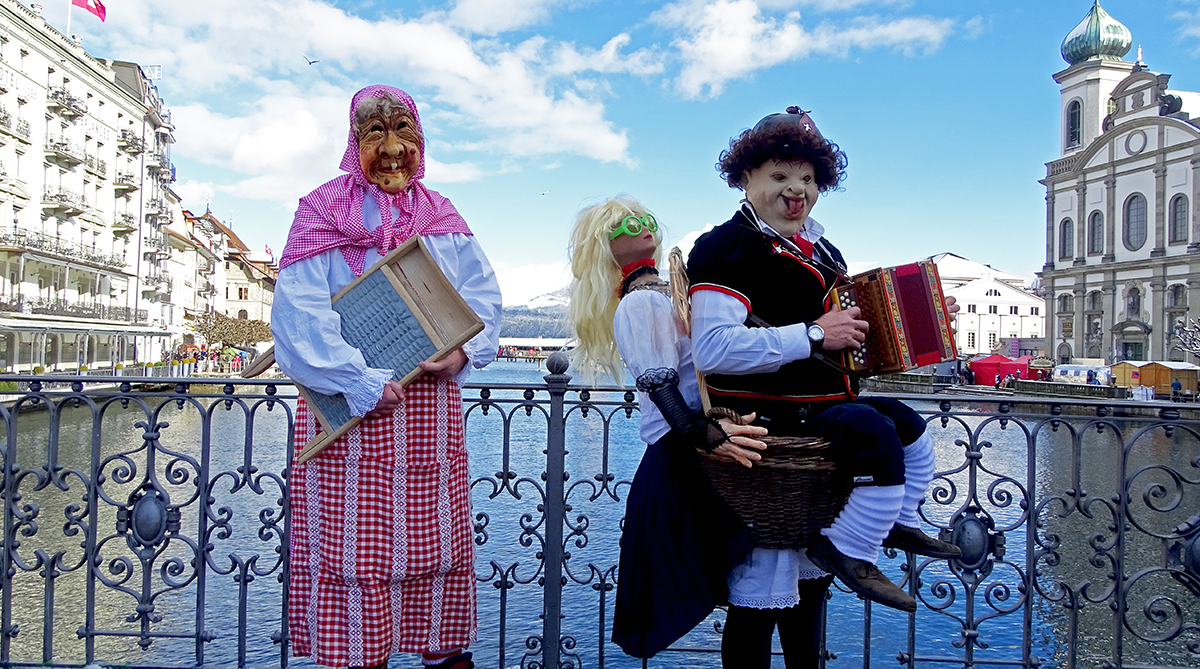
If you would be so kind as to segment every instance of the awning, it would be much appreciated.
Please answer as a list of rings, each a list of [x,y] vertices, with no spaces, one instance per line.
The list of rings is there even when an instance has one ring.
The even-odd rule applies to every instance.
[[[0,331],[65,333],[72,334],[84,333],[99,334],[113,334],[133,336],[170,337],[172,333],[159,329],[107,323],[86,323],[48,320],[44,321],[9,318],[0,318]]]

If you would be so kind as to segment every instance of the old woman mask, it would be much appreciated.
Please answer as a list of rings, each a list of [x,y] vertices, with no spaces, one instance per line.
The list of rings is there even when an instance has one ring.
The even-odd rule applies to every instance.
[[[403,191],[420,165],[423,148],[423,139],[412,111],[391,94],[385,92],[381,95],[364,98],[355,109],[354,124],[355,137],[358,144],[359,161],[362,172],[367,181],[377,185],[384,191],[391,194]]]

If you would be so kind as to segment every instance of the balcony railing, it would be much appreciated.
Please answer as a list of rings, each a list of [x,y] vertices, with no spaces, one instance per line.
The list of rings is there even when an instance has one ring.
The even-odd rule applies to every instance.
[[[125,152],[131,155],[136,155],[142,153],[145,149],[145,142],[139,135],[127,129],[120,131],[118,143],[124,147]]]
[[[147,247],[153,249],[165,251],[170,250],[170,243],[168,239],[165,235],[148,235],[143,240],[143,244]]]
[[[115,269],[124,269],[127,263],[123,255],[103,251],[34,231],[17,230],[15,231],[0,232],[0,244],[24,250],[36,251],[69,259],[81,260]]]
[[[127,212],[114,212],[113,227],[117,227],[129,229],[135,229],[137,225],[137,218],[135,214]]]
[[[18,297],[3,303],[0,308],[17,313],[63,316],[74,318],[82,318],[133,323],[146,322],[148,318],[147,310],[138,310],[121,306],[110,306],[90,301],[75,301],[34,297]]]
[[[85,169],[101,177],[106,177],[107,171],[106,161],[95,156],[91,155],[85,155],[84,162]]]
[[[0,557],[0,600],[5,634],[0,639],[0,665],[284,666],[290,658],[281,583],[288,582],[287,464],[292,454],[294,393],[285,382],[219,379],[206,386],[174,378],[172,391],[151,392],[126,379],[114,390],[82,392],[85,384],[116,379],[79,377],[71,391],[47,394],[40,380],[11,376],[22,390],[8,393],[1,409],[9,437],[3,446],[4,547]],[[950,562],[883,553],[879,566],[918,599],[919,611],[910,616],[865,603],[835,587],[828,605],[825,660],[833,667],[896,666],[1062,668],[1195,667],[1200,630],[1200,425],[1191,406],[1167,403],[1093,402],[1051,398],[985,401],[962,397],[904,396],[926,419],[936,447],[938,471],[921,511],[928,532],[940,531],[964,550],[964,558]],[[625,497],[641,454],[633,389],[587,390],[569,385],[565,361],[552,358],[544,383],[468,385],[464,403],[471,470],[480,634],[473,648],[477,667],[638,667],[607,644]],[[719,610],[653,664],[718,667],[719,626],[725,615]]]
[[[18,119],[16,122],[16,132],[19,138],[26,140],[29,140],[31,133],[30,125],[28,121],[24,119]]]
[[[1051,162],[1047,164],[1047,177],[1057,176],[1074,170],[1079,160],[1079,155],[1073,155]]]
[[[86,102],[82,99],[76,97],[71,94],[63,87],[50,87],[47,96],[47,101],[49,105],[61,109],[65,115],[74,116],[78,116],[86,114],[88,110]]]
[[[85,161],[85,156],[83,148],[74,143],[68,138],[58,135],[48,135],[45,142],[45,151],[48,153],[60,158],[73,165],[76,165]]]
[[[165,274],[151,274],[142,277],[141,280],[143,292],[170,293],[173,289],[173,278]]]
[[[88,208],[82,196],[68,189],[61,187],[45,186],[43,192],[43,196],[42,201],[44,205],[53,205],[49,208],[64,209],[70,214],[80,213]]]
[[[10,112],[6,109],[0,107],[0,129],[11,130],[13,120]]]
[[[140,187],[136,174],[129,172],[119,172],[115,175],[114,182],[114,189],[132,191]]]

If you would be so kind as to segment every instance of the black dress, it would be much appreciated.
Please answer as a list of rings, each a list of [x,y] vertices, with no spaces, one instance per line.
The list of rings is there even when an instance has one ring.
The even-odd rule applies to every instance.
[[[707,617],[717,604],[725,603],[727,596],[727,574],[731,568],[742,561],[752,548],[749,530],[712,487],[700,465],[693,445],[687,443],[672,432],[647,448],[628,493],[624,529],[622,534],[612,640],[631,656],[649,658],[682,637]]]
[[[619,562],[612,640],[628,654],[646,659],[663,650],[704,620],[717,604],[727,601],[727,572],[746,557],[752,546],[749,530],[713,488],[701,467],[695,445],[673,430],[648,446],[628,491]],[[635,377],[664,372],[681,380],[680,390],[695,399],[694,380],[689,341],[676,333],[669,299],[654,291],[639,291],[623,298],[616,320],[617,341],[626,364]],[[643,422],[647,422],[647,406],[643,404]],[[645,392],[640,397],[648,405]]]

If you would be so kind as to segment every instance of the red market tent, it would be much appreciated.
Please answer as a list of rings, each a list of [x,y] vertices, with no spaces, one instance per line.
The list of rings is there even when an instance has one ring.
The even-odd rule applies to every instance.
[[[1020,374],[1020,378],[1027,380],[1031,378],[1029,363],[1033,360],[1033,356],[1024,356],[1014,359],[1002,355],[995,354],[970,361],[974,374],[975,385],[994,385],[998,374],[1001,380],[1009,374]]]

